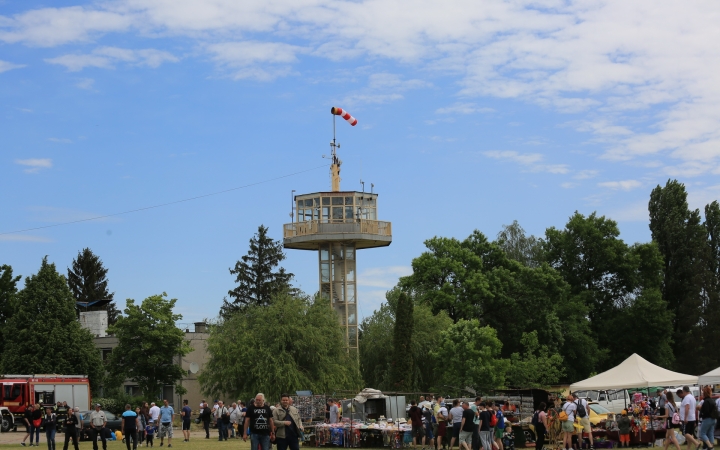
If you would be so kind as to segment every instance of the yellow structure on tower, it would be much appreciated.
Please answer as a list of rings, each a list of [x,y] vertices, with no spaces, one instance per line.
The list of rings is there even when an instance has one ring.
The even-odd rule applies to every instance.
[[[340,168],[343,162],[338,158],[336,150],[341,146],[333,139],[331,146],[331,192],[318,192],[294,196],[293,222],[284,225],[284,247],[288,249],[310,250],[318,252],[320,296],[330,299],[332,307],[337,313],[345,334],[346,346],[349,353],[357,356],[358,340],[357,250],[388,246],[392,243],[392,223],[378,220],[377,200],[378,195],[372,192],[340,191]]]

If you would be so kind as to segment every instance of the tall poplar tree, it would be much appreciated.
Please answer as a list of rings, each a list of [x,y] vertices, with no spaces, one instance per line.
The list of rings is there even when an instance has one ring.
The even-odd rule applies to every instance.
[[[88,375],[93,387],[97,386],[101,381],[104,371],[99,351],[95,347],[91,333],[80,326],[75,313],[75,301],[67,285],[65,277],[58,273],[54,264],[49,264],[45,256],[38,273],[27,278],[25,285],[13,301],[13,312],[6,325],[5,329],[2,355],[0,359],[0,373],[47,373]]]
[[[294,275],[286,272],[284,268],[278,266],[285,258],[281,242],[273,240],[268,234],[268,228],[260,224],[257,232],[250,240],[250,248],[247,254],[240,259],[230,271],[231,275],[236,275],[237,286],[227,293],[233,301],[224,300],[219,314],[226,320],[235,313],[244,310],[250,306],[265,306],[269,305],[273,297],[285,291],[293,291],[290,282]]]
[[[393,356],[390,367],[390,384],[392,389],[399,391],[408,391],[414,389],[412,377],[413,373],[413,359],[412,344],[414,320],[414,305],[412,300],[406,293],[400,293],[397,305],[393,336]]]
[[[662,296],[673,313],[673,330],[674,351],[677,369],[686,373],[701,373],[703,368],[703,337],[701,319],[703,308],[701,294],[707,251],[707,234],[701,222],[699,210],[691,210],[688,205],[685,185],[675,180],[669,180],[664,187],[658,185],[651,193],[649,205],[651,235],[664,259],[664,276],[662,290]]]
[[[78,307],[78,312],[83,311],[90,311],[107,310],[108,314],[108,322],[110,326],[115,323],[120,313],[113,299],[115,294],[108,291],[107,269],[104,266],[100,258],[96,255],[88,248],[84,248],[73,261],[72,268],[68,268],[68,284],[76,301],[81,302],[91,302],[99,300],[111,300],[110,303],[99,306]]]
[[[705,229],[707,234],[705,266],[703,286],[703,316],[702,321],[704,345],[705,349],[715,349],[720,348],[720,330],[717,325],[720,321],[720,205],[717,201],[713,202],[705,206]],[[720,356],[715,352],[703,352],[703,366],[699,373],[706,372],[720,365]]]

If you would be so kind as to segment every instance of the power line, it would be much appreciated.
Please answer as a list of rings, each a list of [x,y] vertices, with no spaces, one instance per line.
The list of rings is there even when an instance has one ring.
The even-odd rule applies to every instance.
[[[44,226],[4,232],[0,233],[0,236],[49,228],[78,223],[102,219],[122,215],[158,208],[204,198],[250,187],[290,177],[329,166],[325,163],[323,165],[308,169],[257,182],[237,187],[215,192],[188,198],[165,203],[125,211],[111,214],[82,219]]]

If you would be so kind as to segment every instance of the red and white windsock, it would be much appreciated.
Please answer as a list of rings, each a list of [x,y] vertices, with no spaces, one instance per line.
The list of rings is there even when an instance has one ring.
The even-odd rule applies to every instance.
[[[333,107],[332,106],[331,111],[332,114],[340,116],[348,122],[351,126],[355,126],[358,122],[357,120],[346,111],[345,111],[341,108],[337,107]]]

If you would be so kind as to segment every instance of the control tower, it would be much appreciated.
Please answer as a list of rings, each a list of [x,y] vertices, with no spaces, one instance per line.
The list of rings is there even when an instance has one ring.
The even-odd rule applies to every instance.
[[[342,162],[338,157],[336,151],[340,146],[333,137],[331,144],[331,192],[318,192],[294,196],[293,222],[284,225],[284,248],[317,251],[319,268],[319,292],[322,297],[330,299],[331,306],[335,311],[344,330],[347,350],[354,355],[358,354],[358,304],[356,263],[358,250],[379,247],[390,246],[392,239],[391,223],[378,220],[377,200],[379,194],[354,191],[340,191],[340,169]],[[343,115],[341,109],[333,107],[333,129],[335,129],[335,115]]]

